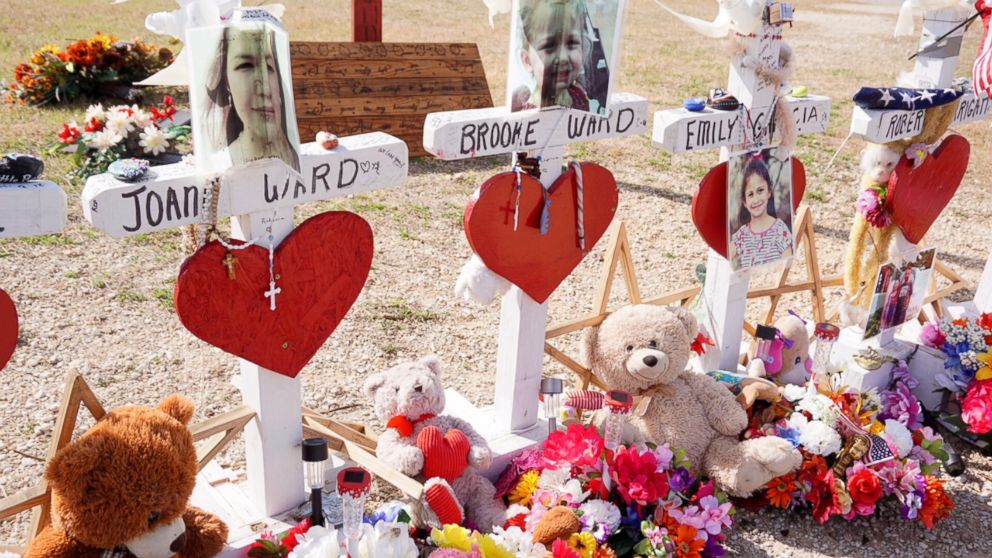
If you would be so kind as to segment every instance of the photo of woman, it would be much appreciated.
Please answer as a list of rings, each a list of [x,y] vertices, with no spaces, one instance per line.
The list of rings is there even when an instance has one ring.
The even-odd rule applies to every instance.
[[[300,168],[298,149],[299,141],[289,76],[288,43],[281,45],[279,39],[285,40],[285,33],[278,33],[269,23],[250,23],[203,30],[191,36],[189,48],[196,52],[210,52],[209,56],[194,56],[195,81],[191,85],[191,105],[195,115],[194,146],[195,152],[209,170],[218,171],[267,158],[278,158],[298,172]]]
[[[611,77],[610,67],[614,67],[622,8],[619,0],[605,0],[587,3],[587,0],[515,0],[513,26],[511,34],[511,55],[508,85],[508,103],[513,111],[559,106],[606,115]]]
[[[935,255],[935,249],[931,248],[917,253],[911,253],[904,257],[904,262],[899,266],[895,263],[887,263],[880,268],[869,310],[868,319],[865,325],[865,339],[873,337],[887,330],[897,327],[919,315],[931,276]]]
[[[747,154],[730,159],[728,176],[729,258],[734,270],[749,269],[789,257],[793,254],[791,183],[791,160],[780,161],[771,155],[772,149],[759,153]]]

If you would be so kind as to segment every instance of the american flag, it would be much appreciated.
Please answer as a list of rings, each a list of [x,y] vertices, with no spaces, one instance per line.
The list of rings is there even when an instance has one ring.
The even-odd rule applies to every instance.
[[[992,33],[990,33],[990,17],[992,17],[992,0],[977,0],[975,6],[979,13],[984,27],[984,35],[980,45],[978,55],[973,66],[973,77],[972,81],[975,94],[979,96],[983,93],[987,95],[992,95]]]
[[[866,439],[868,443],[868,450],[865,456],[865,465],[873,465],[885,462],[894,459],[896,456],[891,450],[886,440],[879,436],[866,431],[843,412],[842,411],[839,415],[840,420],[852,431],[853,435],[861,437]]]

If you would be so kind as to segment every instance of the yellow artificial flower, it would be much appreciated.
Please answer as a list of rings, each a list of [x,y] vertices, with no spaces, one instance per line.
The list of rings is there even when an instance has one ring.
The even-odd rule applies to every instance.
[[[596,552],[597,548],[597,543],[595,538],[591,533],[585,532],[571,534],[567,542],[569,546],[580,554],[582,558],[592,558]]]
[[[484,535],[480,533],[476,532],[473,542],[477,545],[479,550],[484,558],[515,558],[515,555],[504,547],[500,545],[488,535]]]
[[[443,525],[441,530],[434,528],[431,533],[431,537],[437,546],[444,548],[451,548],[468,552],[472,549],[471,533],[468,529],[454,524]]]
[[[992,378],[992,348],[990,348],[988,353],[982,354],[978,354],[977,357],[980,362],[985,365],[976,372],[976,380],[986,380]]]
[[[523,475],[508,496],[509,501],[514,504],[529,505],[533,494],[536,488],[540,475],[537,471],[531,470]]]
[[[99,47],[103,50],[108,50],[112,44],[116,42],[116,38],[110,35],[102,34],[99,33],[90,38],[88,42],[90,47]]]
[[[873,420],[871,424],[867,428],[868,432],[872,434],[881,435],[884,433],[885,429],[884,424],[877,420]]]

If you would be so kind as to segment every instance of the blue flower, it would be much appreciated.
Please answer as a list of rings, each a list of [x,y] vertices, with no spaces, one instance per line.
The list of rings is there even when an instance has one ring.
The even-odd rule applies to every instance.
[[[776,427],[776,435],[790,442],[796,448],[800,447],[800,430],[793,428]]]

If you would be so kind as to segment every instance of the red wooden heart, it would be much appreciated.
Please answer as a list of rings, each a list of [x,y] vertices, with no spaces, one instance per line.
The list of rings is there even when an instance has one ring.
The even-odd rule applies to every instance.
[[[4,290],[0,289],[0,371],[4,368],[9,361],[15,349],[19,334],[19,329],[18,318],[14,302]]]
[[[581,261],[585,254],[579,245],[577,223],[576,176],[574,169],[570,168],[550,186],[550,229],[546,235],[540,235],[540,221],[544,205],[540,181],[528,175],[523,175],[519,203],[519,227],[514,231],[514,214],[517,201],[515,172],[501,173],[487,180],[480,189],[479,196],[467,205],[464,218],[464,227],[469,243],[489,269],[516,285],[537,302],[544,302],[557,287]],[[607,229],[615,214],[618,202],[618,190],[612,172],[594,163],[582,163],[584,208],[585,251],[590,251]]]
[[[698,189],[693,196],[691,210],[692,220],[703,239],[712,249],[724,257],[728,257],[728,243],[727,202],[728,162],[722,162],[711,169],[701,181]],[[798,209],[804,195],[806,186],[806,179],[804,166],[799,159],[792,157],[793,210]]]
[[[457,429],[451,429],[442,436],[441,431],[437,426],[427,426],[420,431],[416,439],[417,446],[422,452],[424,456],[424,465],[422,471],[424,478],[440,477],[451,483],[458,477],[468,465],[468,456],[470,449],[470,442],[464,433]]]
[[[932,154],[928,155],[920,166],[914,169],[913,164],[906,156],[902,157],[890,177],[886,201],[886,210],[907,239],[914,244],[918,244],[956,192],[967,169],[970,152],[970,143],[961,135],[948,135]]]
[[[233,252],[236,258],[235,279],[231,280],[223,263],[227,250],[217,241],[206,244],[182,264],[174,295],[177,313],[184,326],[197,337],[223,350],[280,374],[293,377],[305,366],[347,313],[364,286],[371,264],[373,252],[373,233],[368,223],[358,215],[346,212],[328,212],[310,218],[294,230],[275,251],[274,270],[277,287],[282,289],[276,299],[276,311],[270,310],[270,299],[263,295],[269,288],[269,250],[257,245]]]

